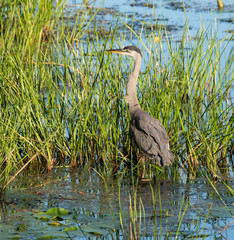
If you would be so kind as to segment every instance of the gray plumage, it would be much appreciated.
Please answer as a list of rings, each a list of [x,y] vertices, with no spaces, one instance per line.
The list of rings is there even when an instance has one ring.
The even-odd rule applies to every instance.
[[[170,152],[169,142],[169,138],[165,129],[159,121],[150,115],[146,112],[142,110],[138,102],[136,89],[137,81],[141,66],[141,62],[142,56],[140,51],[137,47],[133,46],[129,46],[122,49],[116,49],[106,50],[109,52],[119,53],[125,55],[130,56],[134,58],[134,68],[133,72],[129,76],[127,87],[127,94],[126,98],[128,103],[129,111],[131,119],[130,126],[130,130],[131,136],[136,146],[140,149],[150,157],[156,159],[157,163],[161,166],[169,165],[173,162],[174,158],[174,154]]]

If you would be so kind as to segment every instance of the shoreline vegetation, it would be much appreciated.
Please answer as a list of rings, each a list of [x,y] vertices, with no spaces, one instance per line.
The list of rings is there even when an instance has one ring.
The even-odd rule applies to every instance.
[[[51,170],[54,166],[67,165],[71,167],[93,167],[103,177],[117,175],[128,178],[132,173],[137,175],[142,167],[139,163],[140,155],[132,145],[129,135],[129,116],[124,98],[125,80],[133,65],[128,59],[105,54],[105,50],[131,42],[133,36],[138,39],[138,46],[144,54],[145,68],[140,74],[138,82],[138,94],[141,107],[163,123],[170,137],[171,148],[176,157],[174,164],[168,168],[162,169],[153,163],[147,162],[147,176],[177,180],[183,174],[188,177],[205,177],[216,179],[233,173],[233,133],[234,129],[233,118],[233,104],[230,94],[234,76],[233,69],[233,47],[228,56],[224,56],[224,50],[233,40],[233,36],[228,35],[221,40],[209,29],[201,28],[197,33],[196,37],[192,39],[189,33],[189,29],[186,25],[180,41],[174,42],[163,25],[150,26],[142,21],[142,27],[136,32],[128,22],[134,22],[134,17],[123,22],[115,12],[108,9],[81,6],[75,18],[70,19],[65,10],[67,6],[61,0],[55,4],[52,0],[19,2],[5,1],[1,4],[0,17],[0,53],[1,59],[0,80],[0,144],[1,148],[0,159],[0,190],[2,194],[10,182],[17,178],[18,174],[39,173]],[[98,22],[97,17],[103,11],[108,11],[113,19],[106,25]],[[147,30],[147,47],[141,40]],[[168,49],[163,49],[160,41],[165,41]],[[119,22],[124,31],[120,32]]]

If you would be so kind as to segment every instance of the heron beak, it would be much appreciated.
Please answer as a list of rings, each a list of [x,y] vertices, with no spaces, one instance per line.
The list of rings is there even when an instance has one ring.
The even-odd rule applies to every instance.
[[[123,54],[126,52],[122,49],[111,49],[109,50],[105,50],[108,52],[116,53]]]

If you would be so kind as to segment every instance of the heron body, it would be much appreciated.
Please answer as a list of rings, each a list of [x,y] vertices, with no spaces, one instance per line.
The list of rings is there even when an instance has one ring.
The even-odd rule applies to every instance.
[[[127,95],[126,97],[128,104],[129,111],[131,119],[130,126],[130,130],[131,136],[136,146],[144,152],[148,156],[155,159],[160,166],[169,166],[173,162],[174,158],[174,154],[170,151],[169,142],[169,138],[165,129],[161,123],[156,119],[143,110],[141,108],[138,101],[136,87],[139,74],[141,66],[141,62],[142,56],[140,51],[137,47],[133,46],[128,46],[121,49],[111,49],[106,51],[109,52],[117,53],[133,57],[134,59],[134,67],[133,71],[129,76],[127,86]]]

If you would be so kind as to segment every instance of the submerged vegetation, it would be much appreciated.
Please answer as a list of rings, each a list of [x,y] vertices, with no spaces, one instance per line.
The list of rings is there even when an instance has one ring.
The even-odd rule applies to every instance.
[[[141,107],[163,123],[171,139],[171,147],[176,157],[175,163],[169,168],[163,170],[153,164],[147,168],[149,176],[178,179],[182,171],[189,176],[204,176],[215,177],[230,171],[233,166],[233,104],[229,94],[233,83],[233,47],[228,56],[224,56],[224,51],[233,39],[228,35],[223,39],[218,39],[210,29],[201,28],[193,40],[186,25],[179,42],[175,42],[163,26],[152,26],[152,30],[149,34],[149,26],[143,23],[138,31],[133,30],[129,22],[134,22],[134,18],[118,21],[118,15],[110,10],[81,6],[75,17],[69,17],[62,0],[55,3],[49,0],[41,1],[3,1],[0,11],[0,55],[1,59],[0,70],[0,144],[1,148],[0,159],[0,187],[3,191],[14,178],[23,171],[50,171],[53,166],[68,164],[72,167],[92,166],[104,177],[116,174],[126,176],[130,175],[129,164],[136,174],[141,166],[137,164],[138,154],[132,146],[129,136],[129,117],[124,97],[126,76],[133,64],[124,58],[105,54],[105,50],[114,46],[121,47],[130,43],[135,39],[143,53],[145,65],[139,78],[138,90]],[[103,10],[112,15],[112,20],[106,23],[97,19]],[[142,42],[142,35],[147,36],[147,45]],[[167,49],[162,48],[162,40],[167,44]]]

